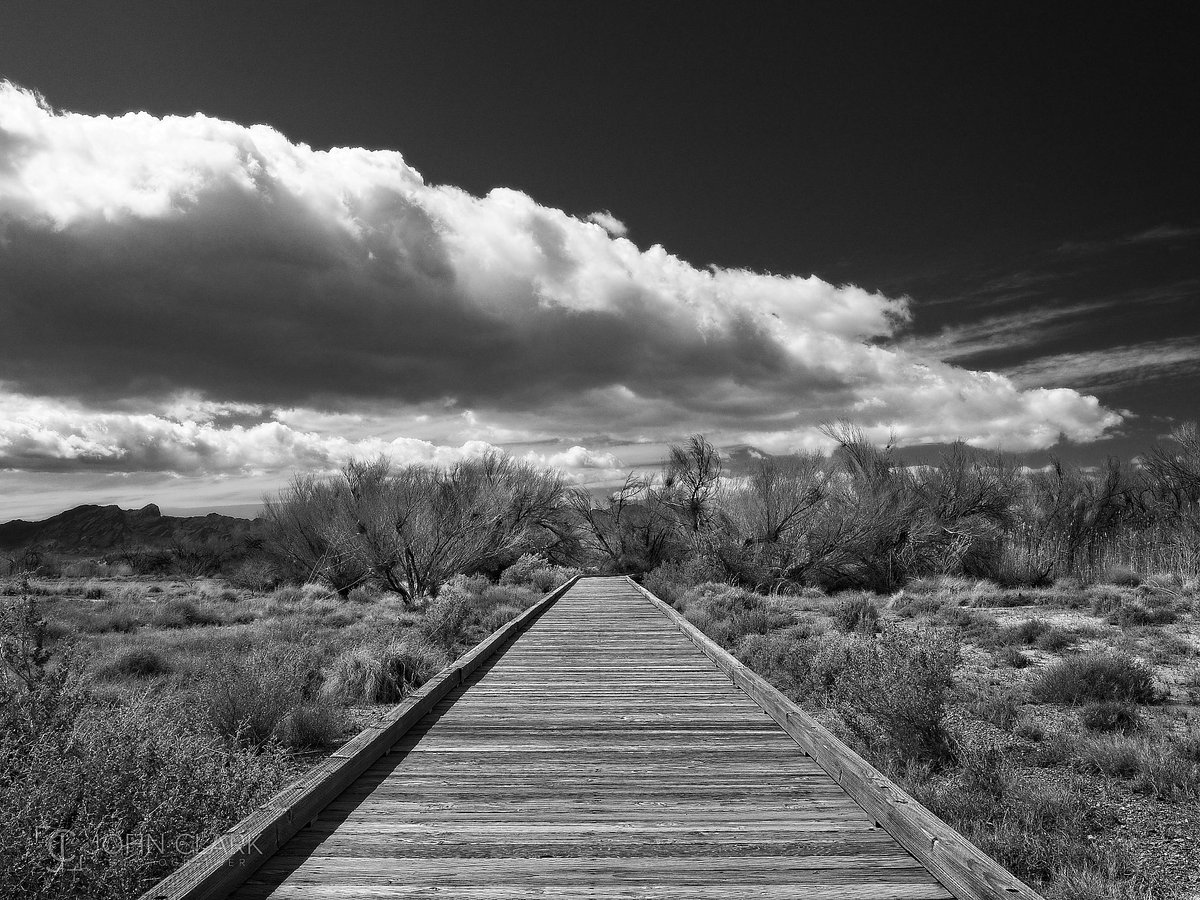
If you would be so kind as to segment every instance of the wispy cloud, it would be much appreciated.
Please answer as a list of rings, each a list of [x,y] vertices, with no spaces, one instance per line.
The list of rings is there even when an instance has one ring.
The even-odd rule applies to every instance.
[[[1154,381],[1200,374],[1200,340],[1192,336],[1172,340],[1117,346],[1101,350],[1093,350],[1047,356],[1005,369],[1003,373],[1022,386],[1060,386],[1092,391],[1125,387]]]
[[[1106,239],[1063,242],[1058,248],[1058,253],[1080,255],[1091,254],[1129,247],[1188,241],[1200,238],[1200,227],[1183,227],[1170,224],[1163,224],[1148,229]]]
[[[918,355],[949,362],[963,361],[988,354],[1027,349],[1072,332],[1089,316],[1099,311],[1117,305],[1115,299],[1058,306],[1044,306],[945,327],[935,335],[906,337],[899,345],[908,351]]]

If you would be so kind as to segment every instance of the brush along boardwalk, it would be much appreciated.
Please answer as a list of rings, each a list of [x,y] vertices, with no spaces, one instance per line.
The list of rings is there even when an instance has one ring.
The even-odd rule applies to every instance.
[[[231,831],[234,838],[259,833],[264,840],[252,852],[210,848],[143,898],[350,898],[435,896],[443,899],[528,897],[783,898],[901,900],[1037,898],[1036,894],[942,823],[665,605],[626,578],[589,578],[565,585],[475,651],[469,666],[456,669],[394,712],[388,724],[351,742],[333,761]]]

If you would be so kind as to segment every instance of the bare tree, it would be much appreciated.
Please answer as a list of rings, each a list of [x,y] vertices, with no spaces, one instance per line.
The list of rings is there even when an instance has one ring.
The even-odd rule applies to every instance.
[[[719,451],[703,435],[693,434],[681,445],[670,445],[668,461],[663,476],[662,500],[676,512],[684,526],[693,532],[705,530],[713,526],[714,502],[720,488],[723,462]]]
[[[664,502],[662,492],[655,488],[652,481],[630,473],[621,487],[599,502],[583,489],[571,493],[570,500],[582,526],[584,549],[604,560],[607,568],[622,573],[645,572],[682,553],[678,530],[678,520],[674,511]]]
[[[547,550],[565,539],[570,529],[563,510],[565,487],[560,474],[541,470],[496,452],[475,460],[465,460],[447,469],[416,465],[394,469],[386,459],[350,462],[336,479],[297,478],[286,493],[266,506],[278,548],[342,591],[371,578],[410,601],[435,594],[444,580],[452,575],[502,567],[526,552]]]
[[[264,497],[264,518],[267,524],[267,545],[280,557],[295,567],[309,579],[323,579],[344,597],[355,586],[363,582],[369,574],[358,557],[347,545],[345,535],[348,528],[348,498],[344,481],[307,474],[297,474],[278,497]]]
[[[726,573],[743,583],[761,590],[771,591],[790,580],[811,558],[808,536],[812,529],[814,517],[825,495],[822,460],[816,453],[797,457],[767,458],[759,460],[749,477],[723,490],[717,501],[723,514],[723,527],[716,532],[709,549]]]

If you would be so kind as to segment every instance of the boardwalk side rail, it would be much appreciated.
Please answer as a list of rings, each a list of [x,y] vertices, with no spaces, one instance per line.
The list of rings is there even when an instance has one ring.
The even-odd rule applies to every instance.
[[[512,638],[520,634],[575,584],[580,576],[575,576],[492,633],[489,637],[438,673],[435,677],[293,783],[288,785],[143,895],[141,900],[216,900],[227,896],[302,828],[314,822],[322,810],[350,786],[444,698],[469,677]]]
[[[718,645],[674,609],[630,578],[630,583],[675,624],[678,629],[787,732],[808,755],[845,790],[856,803],[934,875],[958,900],[1043,900],[1039,895],[867,762],[792,701]]]

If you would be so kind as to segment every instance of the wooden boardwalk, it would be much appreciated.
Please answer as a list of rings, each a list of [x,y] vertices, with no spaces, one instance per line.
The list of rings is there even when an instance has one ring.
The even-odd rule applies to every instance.
[[[953,895],[839,786],[659,608],[624,578],[581,580],[537,617],[530,628],[448,694],[307,827],[279,848],[232,895],[243,900],[406,897],[469,898],[555,897],[752,898],[948,898]]]

